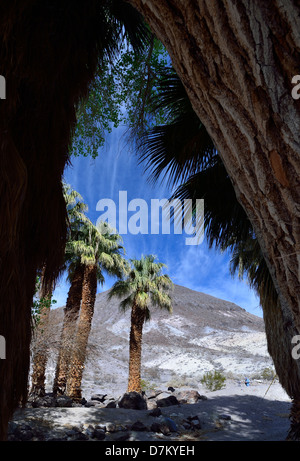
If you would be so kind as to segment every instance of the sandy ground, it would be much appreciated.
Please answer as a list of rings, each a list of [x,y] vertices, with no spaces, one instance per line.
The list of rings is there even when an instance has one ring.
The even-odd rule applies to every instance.
[[[285,440],[290,425],[289,416],[291,401],[279,383],[273,383],[270,388],[270,383],[266,382],[257,384],[253,383],[248,387],[242,383],[239,385],[235,383],[227,384],[225,389],[214,392],[204,393],[209,399],[198,404],[199,416],[205,412],[209,415],[217,416],[223,414],[232,416],[229,424],[226,424],[218,430],[209,429],[204,436],[205,440],[226,441],[280,441]]]
[[[175,440],[179,441],[188,440],[219,441],[285,441],[289,427],[289,414],[291,403],[289,398],[278,382],[274,382],[270,387],[270,382],[257,383],[253,381],[248,388],[244,383],[231,382],[227,381],[226,388],[211,393],[201,387],[197,389],[200,394],[206,396],[208,400],[202,400],[195,404],[184,404],[162,408],[163,415],[172,419],[179,427],[188,416],[199,416],[203,429],[194,433],[190,431],[173,433],[169,437],[149,432],[133,432],[129,441],[156,440]],[[41,425],[51,425],[54,430],[64,430],[73,425],[105,424],[112,423],[123,425],[132,424],[138,420],[150,426],[155,418],[149,415],[149,411],[130,410],[107,408],[102,409],[78,407],[79,408],[42,408],[18,410],[14,416],[14,420],[33,421]],[[111,440],[116,440],[114,434]],[[227,419],[228,415],[232,419]],[[109,436],[106,440],[110,440]]]

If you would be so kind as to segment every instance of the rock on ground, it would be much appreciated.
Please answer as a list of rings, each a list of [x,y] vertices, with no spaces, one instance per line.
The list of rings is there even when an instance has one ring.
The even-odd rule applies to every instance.
[[[31,441],[48,440],[120,441],[159,440],[230,440],[234,441],[245,440],[285,440],[289,427],[289,414],[291,403],[278,383],[274,384],[266,395],[269,383],[252,384],[248,387],[235,383],[227,383],[226,388],[219,391],[202,393],[194,392],[180,393],[176,390],[161,392],[149,399],[144,397],[146,402],[158,403],[161,395],[168,395],[163,398],[176,403],[171,397],[176,397],[177,404],[165,406],[157,406],[152,409],[131,409],[118,407],[122,398],[102,397],[95,401],[99,406],[89,406],[87,401],[82,405],[69,406],[68,398],[58,402],[46,396],[47,407],[39,399],[39,407],[32,403],[26,408],[17,410],[9,426],[9,440]],[[188,396],[193,396],[195,403],[182,403],[189,400]],[[108,406],[113,400],[115,407]]]

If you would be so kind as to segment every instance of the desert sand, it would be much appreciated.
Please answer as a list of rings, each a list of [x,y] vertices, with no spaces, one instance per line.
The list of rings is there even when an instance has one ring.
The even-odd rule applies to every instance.
[[[273,382],[270,387],[270,382],[250,382],[249,388],[242,382],[232,381],[226,381],[226,388],[216,391],[208,391],[200,385],[197,390],[200,394],[206,396],[207,400],[200,400],[194,404],[182,404],[161,408],[163,416],[170,418],[177,424],[178,431],[166,436],[157,433],[132,431],[128,441],[174,440],[179,441],[285,441],[289,427],[289,414],[291,401],[278,382]],[[149,410],[131,410],[120,408],[96,408],[77,407],[73,408],[28,408],[17,411],[14,417],[14,422],[35,423],[51,427],[55,431],[63,431],[73,426],[89,427],[87,425],[107,425],[111,423],[125,426],[140,421],[149,426],[157,419],[149,415]],[[201,423],[201,430],[193,431],[185,431],[182,425],[187,418],[197,416]],[[105,441],[117,441],[120,433],[107,434]]]

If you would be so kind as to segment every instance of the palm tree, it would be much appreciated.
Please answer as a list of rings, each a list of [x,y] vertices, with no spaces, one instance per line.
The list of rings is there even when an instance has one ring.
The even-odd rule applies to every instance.
[[[128,272],[128,265],[123,256],[125,250],[121,245],[121,237],[116,233],[104,222],[97,227],[92,225],[82,227],[82,240],[75,242],[74,250],[79,256],[84,269],[82,285],[82,297],[81,308],[74,343],[69,371],[66,385],[67,389],[67,393],[73,400],[77,401],[81,399],[81,384],[86,356],[87,345],[93,316],[97,287],[97,282],[104,283],[103,271],[113,276],[122,277]]]
[[[61,395],[65,393],[68,373],[72,348],[72,342],[76,328],[76,324],[79,314],[82,297],[82,291],[84,271],[84,266],[78,262],[73,271],[70,271],[68,278],[71,283],[69,290],[65,308],[64,309],[64,318],[60,344],[56,367],[55,376],[53,386],[53,393]]]
[[[46,278],[49,283],[56,280],[64,268],[65,245],[67,233],[65,204],[63,198],[62,176],[69,159],[70,142],[76,121],[76,112],[80,103],[87,95],[95,74],[107,55],[112,56],[124,39],[124,30],[131,43],[141,45],[147,33],[140,15],[128,3],[118,0],[67,1],[61,2],[56,1],[33,2],[25,0],[20,10],[11,6],[1,13],[1,30],[6,30],[5,34],[1,34],[0,58],[2,72],[11,82],[10,104],[2,104],[0,121],[2,137],[0,148],[1,165],[0,174],[1,205],[0,248],[0,287],[1,291],[0,312],[1,333],[9,346],[6,351],[6,360],[0,360],[0,439],[5,438],[8,422],[18,405],[26,402],[30,359],[31,325],[31,310],[37,271],[46,266],[47,270]]]
[[[44,267],[39,278],[38,288],[39,292],[38,311],[37,315],[38,321],[36,322],[33,364],[33,370],[31,379],[32,383],[30,393],[38,395],[45,395],[45,378],[46,366],[48,358],[48,348],[47,343],[49,339],[47,336],[47,328],[52,300],[52,296],[54,285],[44,282],[46,267]],[[83,223],[87,221],[85,214],[87,207],[84,203],[82,198],[78,192],[72,189],[70,185],[64,183],[64,197],[67,211],[68,231],[68,241],[72,238],[75,239],[75,233]],[[63,337],[72,331],[69,324],[76,318],[76,308],[81,308],[75,302],[78,298],[78,279],[81,268],[74,268],[74,262],[72,259],[72,253],[68,251],[68,242],[67,243],[65,254],[66,264],[69,269],[69,277],[73,279],[70,290],[65,311],[64,332]],[[68,362],[60,354],[59,361]],[[80,294],[81,296],[82,285],[81,281]],[[65,349],[64,347],[60,352]]]
[[[84,272],[84,266],[81,261],[80,255],[78,255],[78,248],[74,251],[75,242],[81,239],[81,230],[84,225],[91,224],[85,214],[88,209],[81,196],[78,192],[72,189],[70,185],[64,183],[64,194],[68,216],[69,223],[68,236],[65,253],[66,264],[70,286],[66,303],[64,310],[64,319],[60,344],[59,352],[57,360],[55,375],[53,386],[53,391],[56,395],[65,393],[73,339],[77,321],[79,314],[82,296],[82,291]]]
[[[167,291],[172,287],[172,282],[168,276],[162,274],[162,269],[166,266],[162,263],[156,263],[154,256],[150,255],[141,258],[139,261],[135,259],[131,260],[132,268],[126,280],[120,280],[115,283],[109,292],[109,299],[115,296],[123,298],[120,304],[121,311],[125,311],[131,307],[131,326],[129,342],[129,374],[127,391],[141,393],[141,366],[142,336],[143,326],[146,321],[150,320],[150,304],[171,312],[172,308],[171,298]]]
[[[48,358],[47,333],[47,327],[49,319],[52,298],[53,286],[54,285],[42,283],[45,269],[42,271],[41,278],[37,277],[37,290],[39,290],[38,312],[35,312],[35,327],[34,331],[35,339],[33,350],[34,351],[32,365],[31,387],[30,392],[31,395],[41,396],[45,395],[45,378],[46,366]]]

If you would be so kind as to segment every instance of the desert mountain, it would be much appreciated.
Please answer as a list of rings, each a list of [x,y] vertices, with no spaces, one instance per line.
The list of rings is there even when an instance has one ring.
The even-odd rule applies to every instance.
[[[144,325],[142,379],[157,386],[164,384],[176,386],[197,384],[206,371],[218,369],[228,376],[240,378],[258,376],[266,368],[272,367],[272,361],[268,353],[263,319],[249,313],[235,304],[175,284],[172,295],[173,301],[173,314],[153,309],[151,320]],[[83,379],[83,395],[88,397],[93,392],[113,392],[115,388],[125,393],[128,373],[128,346],[130,326],[130,311],[125,314],[119,312],[119,299],[107,300],[108,291],[97,295],[91,333],[89,339],[88,356]],[[47,371],[47,384],[51,387],[55,365],[55,356],[63,319],[63,307],[51,310],[50,339],[52,354]]]

